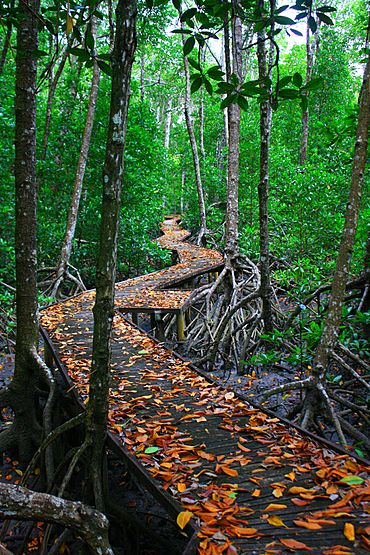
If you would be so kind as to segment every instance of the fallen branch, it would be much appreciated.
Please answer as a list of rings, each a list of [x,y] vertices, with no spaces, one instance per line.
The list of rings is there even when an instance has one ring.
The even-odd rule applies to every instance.
[[[100,512],[80,502],[75,502],[59,498],[49,494],[35,492],[23,487],[10,484],[0,483],[0,517],[4,519],[29,520],[46,522],[59,524],[72,529],[78,533],[89,547],[91,553],[95,555],[114,555],[108,540],[108,519]]]

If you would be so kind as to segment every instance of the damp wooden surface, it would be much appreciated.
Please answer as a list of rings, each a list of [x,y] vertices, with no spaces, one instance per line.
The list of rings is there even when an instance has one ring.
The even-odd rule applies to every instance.
[[[192,516],[188,530],[191,549],[203,554],[234,553],[277,554],[310,552],[323,555],[360,554],[368,552],[370,523],[368,517],[370,496],[369,467],[311,438],[262,409],[252,407],[232,391],[209,381],[192,366],[139,329],[118,312],[115,316],[112,341],[112,372],[110,394],[109,427],[112,441],[130,463],[130,467],[175,517],[179,512],[185,520]],[[189,234],[179,226],[179,216],[171,216],[162,225],[163,236],[159,240],[161,246],[178,252],[179,265],[117,284],[116,307],[122,311],[183,310],[193,292],[166,289],[208,272],[216,272],[222,265],[222,257],[219,253],[184,242]],[[92,343],[94,290],[50,307],[42,312],[41,323],[50,341],[59,367],[68,377],[82,403],[87,399]],[[191,539],[194,528],[198,529],[197,540]]]

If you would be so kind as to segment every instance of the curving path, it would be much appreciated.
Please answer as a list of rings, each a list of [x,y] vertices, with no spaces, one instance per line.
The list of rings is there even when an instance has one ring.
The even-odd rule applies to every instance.
[[[180,525],[193,516],[185,530],[190,538],[195,529],[198,535],[189,542],[188,554],[194,549],[205,555],[245,553],[266,555],[309,552],[322,555],[361,554],[370,549],[368,512],[370,497],[369,469],[343,452],[330,448],[326,442],[316,440],[266,411],[253,407],[235,393],[212,382],[197,369],[128,321],[117,311],[114,322],[112,348],[112,373],[109,416],[110,444],[126,457],[129,466],[175,517],[180,513]],[[179,217],[173,215],[162,224],[163,237],[158,240],[162,247],[177,251],[180,263],[167,269],[117,284],[116,307],[123,311],[182,311],[191,300],[191,292],[174,288],[194,276],[215,271],[223,264],[221,254],[183,242],[190,235],[179,226]],[[44,334],[58,366],[82,402],[87,396],[92,343],[94,290],[48,308],[42,312],[41,319]]]

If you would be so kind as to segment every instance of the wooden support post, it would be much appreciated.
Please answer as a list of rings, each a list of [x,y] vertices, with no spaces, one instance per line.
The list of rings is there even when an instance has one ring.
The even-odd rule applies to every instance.
[[[136,325],[138,325],[138,313],[136,312],[131,312],[132,322]]]
[[[164,325],[162,317],[162,314],[159,312],[154,312],[154,316],[156,328],[155,336],[160,342],[164,342],[165,340],[165,336]]]
[[[155,333],[156,325],[155,317],[154,312],[151,312],[150,315],[150,326],[152,333]]]
[[[44,341],[44,359],[46,364],[49,368],[53,368],[54,366],[54,357],[51,349],[46,341]]]
[[[185,342],[185,321],[184,314],[181,312],[177,314],[177,339],[178,343]]]
[[[186,309],[184,314],[185,318],[185,325],[186,327],[190,324],[191,320],[191,309],[190,307]]]
[[[212,272],[209,272],[208,275],[208,283],[210,284],[212,281]]]
[[[215,272],[214,273],[214,280],[216,281],[217,280],[219,276],[219,272],[217,271]]]

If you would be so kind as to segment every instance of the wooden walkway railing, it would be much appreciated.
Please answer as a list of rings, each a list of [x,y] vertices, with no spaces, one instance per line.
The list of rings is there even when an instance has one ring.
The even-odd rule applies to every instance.
[[[368,514],[370,497],[369,467],[340,450],[314,438],[267,411],[252,406],[234,392],[212,382],[204,374],[126,319],[118,310],[114,322],[112,349],[112,371],[109,417],[109,444],[124,456],[131,469],[182,525],[191,517],[185,529],[191,539],[187,551],[210,555],[244,553],[257,554],[304,553],[331,555],[366,553],[370,547]],[[222,265],[222,256],[218,253],[183,242],[189,234],[178,226],[178,217],[171,217],[161,226],[164,234],[159,240],[162,247],[178,251],[180,263],[167,269],[117,284],[116,307],[125,312],[176,311],[180,316],[191,300],[192,291],[168,290],[197,275],[217,271]],[[86,400],[92,347],[94,290],[43,310],[41,317],[44,335],[59,368],[76,392],[81,403]]]

